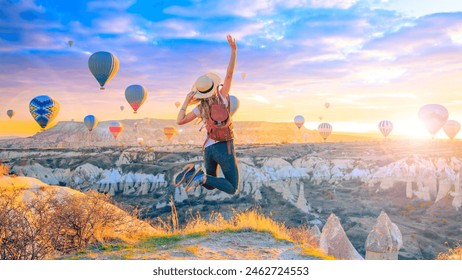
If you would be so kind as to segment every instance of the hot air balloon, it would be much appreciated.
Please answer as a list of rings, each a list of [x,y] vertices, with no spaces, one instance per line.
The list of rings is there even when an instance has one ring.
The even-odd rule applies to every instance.
[[[246,77],[246,73],[242,73],[241,75],[242,79],[245,79]]]
[[[60,105],[56,100],[46,95],[40,95],[31,100],[29,105],[29,109],[32,116],[42,129],[45,129],[46,126],[53,121],[58,114],[59,113]]]
[[[461,128],[461,126],[459,122],[454,120],[448,120],[444,126],[443,125],[443,129],[447,136],[452,140],[459,132]]]
[[[330,103],[327,103],[327,101],[324,105],[327,110],[330,106]]]
[[[91,131],[98,125],[98,121],[96,117],[93,115],[87,115],[84,119],[84,123],[86,127],[87,127],[89,131]]]
[[[323,119],[323,117],[321,116],[319,116],[319,120],[322,121]]]
[[[145,140],[141,137],[138,137],[137,140],[137,144],[141,146],[142,144],[143,146],[144,141]]]
[[[230,101],[230,113],[232,117],[234,114],[238,109],[240,105],[240,102],[237,97],[233,95],[229,95]]]
[[[109,131],[113,136],[115,140],[121,132],[122,132],[124,127],[122,123],[118,121],[111,121],[109,124]]]
[[[67,42],[70,48],[71,46],[72,48],[73,43],[74,42],[70,40],[70,41]]]
[[[175,104],[176,108],[177,108],[182,104],[178,101],[176,101]]]
[[[386,138],[393,129],[393,123],[391,121],[385,120],[383,120],[379,122],[378,127],[381,132],[385,138]]]
[[[10,119],[14,116],[15,113],[14,110],[10,109],[8,111],[7,109],[7,114]]]
[[[328,138],[332,131],[332,126],[328,123],[321,123],[318,127],[318,131],[323,139],[324,139],[325,142],[327,138]]]
[[[305,121],[303,116],[299,115],[298,115],[294,118],[294,122],[299,129],[302,127]]]
[[[443,106],[438,104],[428,104],[423,106],[419,109],[418,116],[421,122],[422,121],[426,128],[431,134],[434,137],[436,134],[444,125],[447,122],[449,113],[447,109]]]
[[[124,110],[124,106],[122,106],[124,105],[120,106],[120,110],[123,111]]]
[[[131,85],[127,87],[125,91],[125,95],[126,99],[134,111],[135,114],[139,108],[145,101],[147,97],[147,91],[143,86],[139,85]]]
[[[100,52],[93,53],[90,57],[88,61],[88,65],[91,72],[94,76],[100,85],[100,89],[103,90],[106,83],[110,81],[116,74],[119,68],[119,62],[118,58],[114,55],[108,52],[102,51],[98,51]]]
[[[164,134],[167,138],[169,141],[173,136],[175,133],[176,135],[176,128],[174,127],[164,127],[163,132],[164,130]]]

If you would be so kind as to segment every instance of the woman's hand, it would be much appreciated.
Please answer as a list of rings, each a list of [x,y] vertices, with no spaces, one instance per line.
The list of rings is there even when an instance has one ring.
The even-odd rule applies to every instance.
[[[192,91],[188,93],[185,99],[184,104],[186,104],[186,106],[189,105],[189,104],[194,98],[196,92],[194,91]]]
[[[235,38],[234,38],[230,35],[228,33],[227,38],[228,42],[230,47],[232,51],[236,51],[237,48]]]

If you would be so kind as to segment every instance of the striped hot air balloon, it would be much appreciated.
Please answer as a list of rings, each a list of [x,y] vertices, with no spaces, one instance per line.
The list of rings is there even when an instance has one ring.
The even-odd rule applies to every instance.
[[[106,83],[110,81],[116,74],[119,68],[119,62],[118,58],[114,55],[108,52],[103,51],[99,51],[92,54],[88,61],[88,65],[91,72],[94,76],[100,85],[100,89],[103,90]]]
[[[305,121],[303,116],[299,115],[298,115],[294,118],[294,122],[299,129],[302,127]]]
[[[378,127],[383,135],[385,139],[393,129],[393,123],[391,121],[385,120],[383,120],[379,122]]]
[[[46,95],[40,95],[31,100],[29,106],[29,110],[32,116],[42,129],[45,129],[47,125],[53,121],[59,113],[60,105],[56,100]]]
[[[325,142],[330,135],[332,131],[332,126],[328,123],[320,123],[318,127],[318,131],[322,138],[323,138]]]
[[[88,130],[91,131],[98,125],[98,121],[96,117],[93,115],[87,115],[84,119],[84,123]]]
[[[167,138],[169,141],[176,133],[176,128],[174,127],[170,127],[170,126],[168,127],[164,127],[163,132],[164,130],[164,134]]]
[[[108,127],[111,134],[113,135],[114,139],[117,139],[118,135],[123,131],[124,127],[122,123],[118,121],[112,121],[109,123],[109,127]]]
[[[146,89],[143,86],[139,85],[131,85],[127,87],[125,91],[125,95],[126,99],[134,111],[135,114],[140,107],[145,101],[147,97],[148,93]]]
[[[461,126],[459,122],[454,120],[448,120],[444,126],[443,125],[443,129],[447,136],[452,140],[459,132],[461,128]]]

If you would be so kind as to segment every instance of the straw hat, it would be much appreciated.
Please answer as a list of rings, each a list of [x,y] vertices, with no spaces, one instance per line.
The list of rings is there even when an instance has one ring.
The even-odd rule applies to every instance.
[[[221,79],[217,74],[210,72],[204,75],[200,76],[193,85],[192,89],[195,93],[194,97],[197,99],[202,99],[210,97],[215,93],[218,91],[218,86],[220,86],[221,80]]]

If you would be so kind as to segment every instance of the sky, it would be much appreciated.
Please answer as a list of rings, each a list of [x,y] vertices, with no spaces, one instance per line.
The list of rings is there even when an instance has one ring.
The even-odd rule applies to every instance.
[[[82,121],[87,114],[94,114],[99,120],[155,118],[175,119],[178,112],[174,102],[183,101],[197,77],[211,70],[224,77],[231,52],[226,40],[227,33],[235,36],[237,44],[237,61],[231,92],[241,102],[234,121],[259,121],[292,122],[296,115],[304,116],[306,129],[316,129],[321,120],[331,123],[334,131],[378,132],[378,121],[387,120],[393,121],[394,129],[390,136],[402,134],[412,137],[430,137],[416,115],[420,107],[429,103],[441,104],[449,110],[449,119],[462,121],[462,82],[460,78],[462,65],[462,1],[454,0],[241,0],[192,0],[188,1],[162,0],[63,1],[57,0],[0,0],[0,136],[31,135],[40,130],[29,113],[29,103],[35,96],[46,94],[58,100],[61,108],[56,121]],[[120,69],[102,92],[88,68],[88,57],[96,51],[108,51],[119,57]],[[133,114],[125,98],[125,88],[132,84],[144,85],[149,95],[137,114]],[[13,109],[16,114],[11,120],[6,115],[7,109]],[[328,110],[323,105],[330,102]]]

